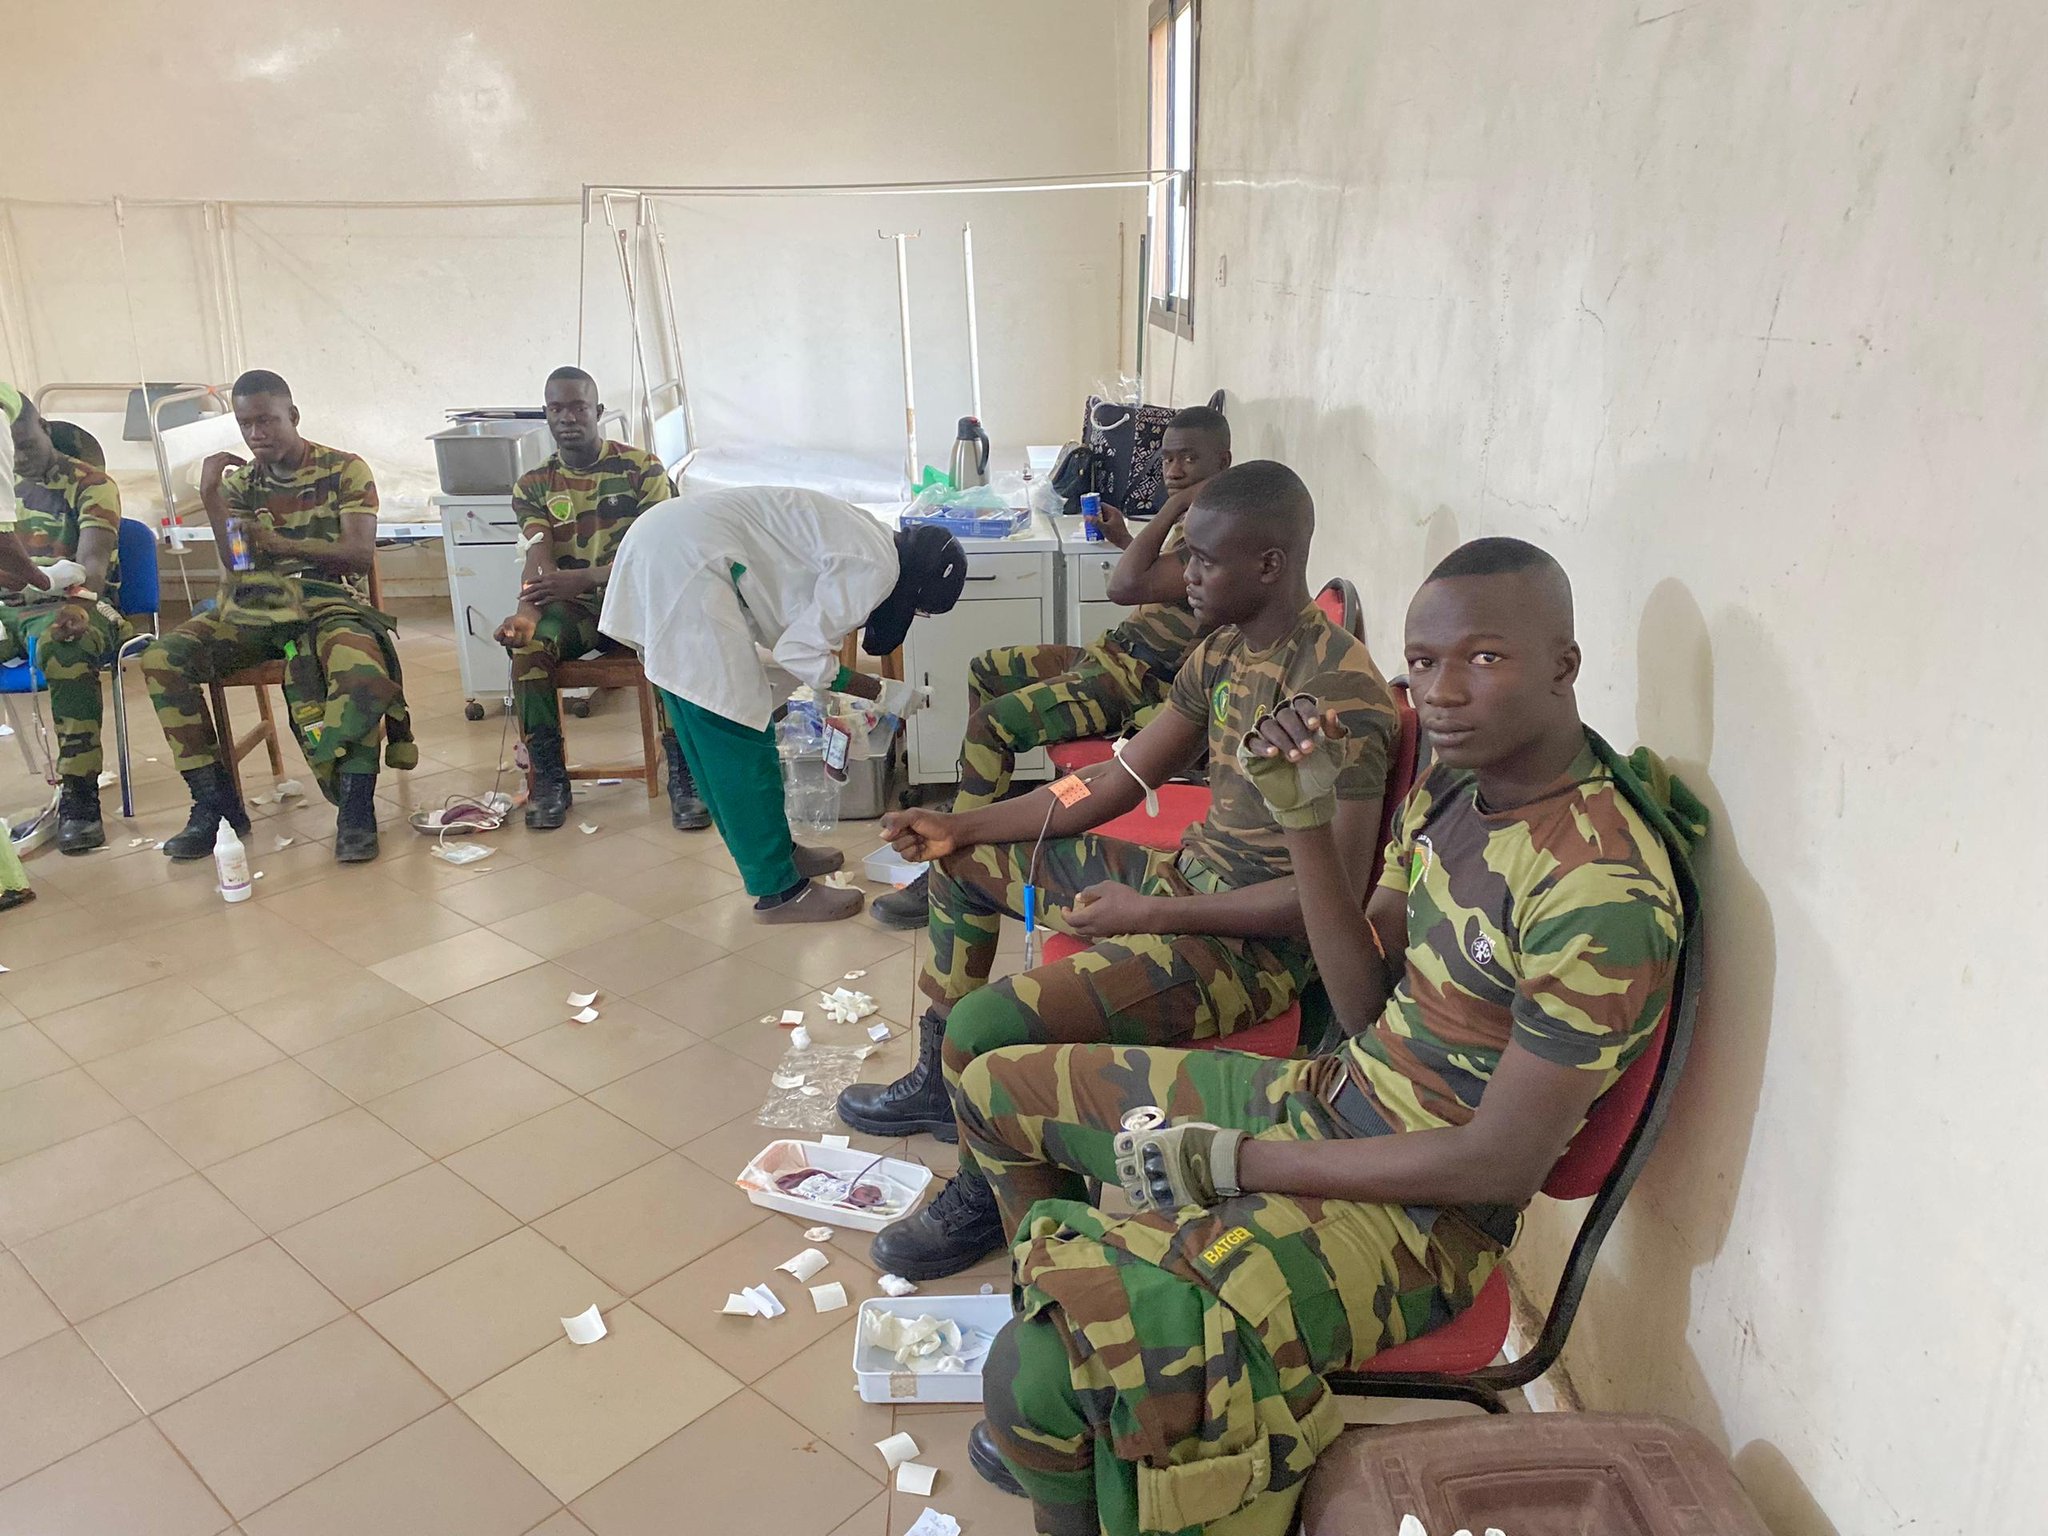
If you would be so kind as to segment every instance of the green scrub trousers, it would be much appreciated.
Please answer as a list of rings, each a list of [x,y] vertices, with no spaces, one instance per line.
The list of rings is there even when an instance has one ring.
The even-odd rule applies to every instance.
[[[783,894],[798,883],[793,840],[785,809],[780,762],[772,729],[752,730],[657,688],[656,692],[694,776],[696,787],[741,875],[746,891],[758,899]]]

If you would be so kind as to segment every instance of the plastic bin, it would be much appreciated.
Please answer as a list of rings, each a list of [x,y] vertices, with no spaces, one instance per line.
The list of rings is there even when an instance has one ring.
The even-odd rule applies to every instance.
[[[934,1176],[928,1167],[891,1158],[880,1158],[859,1149],[830,1147],[821,1143],[784,1139],[770,1142],[741,1172],[736,1181],[752,1203],[809,1221],[865,1231],[876,1231],[913,1210]],[[886,1203],[874,1213],[840,1206],[828,1207],[779,1192],[773,1185],[776,1175],[806,1166],[829,1173],[864,1176],[864,1181],[880,1184]]]
[[[928,870],[928,863],[904,860],[890,845],[885,844],[864,857],[862,867],[865,878],[873,883],[893,885],[899,888],[907,886]]]
[[[497,495],[511,492],[520,476],[544,462],[552,450],[552,437],[545,424],[523,419],[489,419],[462,422],[429,436],[435,452],[441,489],[446,495]]]
[[[991,1295],[910,1296],[899,1298],[874,1298],[860,1303],[861,1326],[856,1327],[853,1360],[858,1395],[864,1402],[962,1402],[980,1404],[983,1400],[983,1374],[979,1371],[917,1373],[902,1370],[892,1356],[863,1342],[865,1319],[870,1312],[885,1312],[908,1318],[927,1316],[953,1321],[965,1332],[971,1330],[992,1338],[1012,1317],[1012,1300],[1007,1290]]]

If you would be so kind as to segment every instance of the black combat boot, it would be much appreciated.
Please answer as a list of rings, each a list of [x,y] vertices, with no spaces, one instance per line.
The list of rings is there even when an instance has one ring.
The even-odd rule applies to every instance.
[[[875,900],[870,906],[870,912],[881,925],[889,928],[906,930],[923,928],[927,925],[929,908],[929,871],[919,874],[911,884]]]
[[[558,727],[538,727],[527,734],[526,745],[533,778],[532,791],[524,813],[525,826],[533,830],[554,830],[564,825],[572,800],[571,786],[565,761],[563,739]]]
[[[940,1279],[964,1271],[1007,1246],[1008,1237],[990,1185],[982,1178],[955,1177],[926,1206],[882,1229],[871,1244],[871,1260],[880,1271],[918,1282]]]
[[[1004,1492],[1019,1497],[1025,1496],[1025,1491],[1002,1456],[988,1422],[982,1419],[969,1432],[967,1446],[970,1465],[984,1480]]]
[[[221,764],[213,764],[202,768],[184,771],[183,775],[193,796],[193,804],[186,828],[162,844],[162,853],[175,861],[193,861],[211,856],[220,822],[225,819],[242,837],[249,834],[251,825],[228,770]]]
[[[93,775],[64,775],[61,784],[57,840],[60,853],[78,856],[106,845],[99,799],[97,777]]]
[[[375,795],[377,773],[341,773],[339,783],[339,803],[334,850],[336,861],[345,863],[373,861],[378,857],[379,849]]]
[[[698,796],[690,770],[682,752],[679,740],[673,733],[665,733],[662,738],[668,763],[668,793],[673,828],[679,831],[703,830],[711,826],[712,820],[708,807]]]
[[[957,1128],[940,1061],[946,1022],[929,1009],[919,1020],[919,1050],[917,1064],[904,1076],[889,1084],[855,1084],[842,1091],[837,1102],[838,1113],[847,1125],[869,1134],[895,1137],[924,1131],[947,1143],[957,1141]]]

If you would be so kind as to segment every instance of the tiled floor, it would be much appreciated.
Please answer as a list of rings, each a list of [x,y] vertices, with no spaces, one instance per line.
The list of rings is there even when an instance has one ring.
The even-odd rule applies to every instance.
[[[926,1502],[957,1516],[970,1536],[1026,1532],[1026,1511],[966,1470],[963,1438],[975,1414],[863,1406],[852,1391],[850,1311],[818,1317],[798,1286],[780,1286],[791,1311],[773,1322],[719,1316],[724,1296],[804,1247],[800,1223],[747,1204],[731,1177],[773,1133],[754,1123],[785,1034],[757,1021],[857,968],[894,1024],[913,1019],[911,942],[865,920],[814,930],[757,927],[716,834],[678,835],[635,785],[586,792],[564,831],[496,833],[488,861],[458,869],[433,858],[402,813],[489,785],[508,747],[501,715],[466,724],[446,619],[420,610],[402,640],[424,762],[417,773],[385,776],[385,856],[367,868],[332,864],[332,813],[319,801],[255,806],[256,899],[223,907],[206,863],[174,867],[146,845],[181,825],[185,800],[144,697],[131,683],[141,813],[90,859],[33,858],[38,903],[0,918],[0,1200],[0,1531],[55,1536],[363,1536],[623,1536],[745,1530],[813,1536],[899,1536]],[[907,1426],[942,1473],[929,1501],[890,1493],[871,1442]],[[612,698],[568,730],[571,760],[596,761],[638,751],[630,700]],[[863,1234],[841,1232],[828,1271],[856,1301],[877,1293]],[[556,1319],[598,1303],[611,1336],[590,1349],[568,1344]],[[11,742],[0,742],[0,808],[27,804],[33,791]],[[565,996],[601,989],[599,1022],[570,1026]],[[949,1170],[952,1150],[921,1138],[889,1148]],[[900,1039],[867,1064],[869,1077],[895,1077],[908,1054]],[[996,1264],[933,1290],[1004,1283]],[[865,852],[873,826],[849,823],[837,841]],[[812,1018],[822,1043],[861,1038]],[[250,789],[271,787],[257,756]]]

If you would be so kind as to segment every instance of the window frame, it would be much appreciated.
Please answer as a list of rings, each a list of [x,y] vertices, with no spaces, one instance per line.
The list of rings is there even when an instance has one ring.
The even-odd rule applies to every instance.
[[[1146,125],[1148,168],[1152,173],[1181,173],[1153,183],[1148,198],[1148,323],[1188,340],[1193,340],[1197,195],[1197,150],[1199,139],[1200,0],[1152,0],[1148,10],[1146,61],[1148,84]],[[1184,147],[1176,134],[1176,26],[1183,15],[1188,18],[1186,85],[1186,141]],[[1176,238],[1176,210],[1186,249],[1180,250]],[[1184,283],[1184,292],[1173,289],[1176,265]],[[1185,168],[1175,166],[1176,150],[1184,149]],[[1171,206],[1178,195],[1179,209]]]

